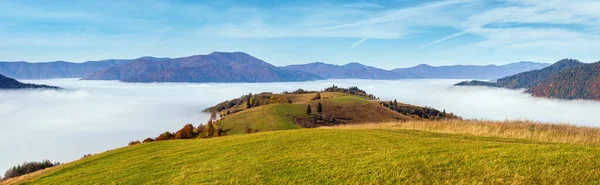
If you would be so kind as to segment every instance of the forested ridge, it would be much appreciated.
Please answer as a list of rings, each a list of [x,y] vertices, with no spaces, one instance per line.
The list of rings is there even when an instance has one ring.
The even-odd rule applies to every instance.
[[[596,63],[581,65],[577,67],[571,68],[552,75],[526,91],[538,97],[543,97],[567,99],[589,99],[600,100],[600,62],[596,62]]]
[[[45,85],[35,84],[26,83],[22,83],[14,79],[6,77],[0,74],[0,89],[59,89],[59,87]]]

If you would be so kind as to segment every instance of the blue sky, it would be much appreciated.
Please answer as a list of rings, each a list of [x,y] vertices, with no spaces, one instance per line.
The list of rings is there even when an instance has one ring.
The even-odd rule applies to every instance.
[[[417,65],[423,63],[434,65],[473,64],[503,64],[520,61],[554,62],[563,58],[576,58],[588,63],[600,60],[600,2],[589,0],[462,0],[416,1],[401,0],[389,1],[230,1],[153,1],[149,0],[131,1],[77,1],[7,0],[0,2],[0,61],[24,61],[39,62],[61,60],[79,62],[111,58],[135,58],[143,56],[178,57],[209,53],[213,51],[243,51],[275,65],[284,65],[319,61],[336,64],[358,62],[387,69]]]

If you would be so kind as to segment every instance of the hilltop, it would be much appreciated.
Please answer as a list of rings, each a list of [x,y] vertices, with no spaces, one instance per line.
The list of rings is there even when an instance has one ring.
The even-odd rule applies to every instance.
[[[200,55],[162,60],[150,60],[142,58],[133,61],[123,65],[111,67],[83,77],[82,80],[119,80],[125,82],[226,82],[278,82],[305,81],[321,79],[320,77],[307,73],[295,71],[289,71],[281,69],[245,53],[239,52],[214,52],[207,55]]]
[[[0,90],[5,89],[61,89],[58,87],[45,85],[37,84],[23,83],[11,78],[5,77],[6,76],[0,74]]]
[[[228,184],[288,184],[303,183],[326,184],[459,184],[463,183],[486,184],[594,184],[600,182],[598,171],[600,167],[600,147],[596,145],[565,144],[542,142],[536,138],[556,138],[574,142],[590,140],[598,141],[598,129],[580,128],[569,126],[557,126],[515,122],[493,123],[464,121],[448,122],[403,122],[383,124],[351,125],[321,129],[300,129],[238,135],[206,139],[173,140],[148,143],[120,148],[91,156],[69,163],[20,177],[6,180],[7,184],[196,184],[205,183]],[[464,133],[445,134],[443,129],[459,131]],[[510,139],[515,136],[522,136],[528,139]],[[488,137],[490,132],[501,136]],[[556,137],[549,137],[553,133],[557,133]],[[476,132],[478,136],[468,134]]]
[[[235,99],[226,101],[204,110],[211,113],[216,121],[218,113],[217,127],[228,135],[246,133],[250,128],[253,132],[317,127],[321,126],[365,123],[370,122],[404,121],[413,120],[428,120],[461,119],[453,114],[427,107],[423,107],[400,103],[395,101],[380,101],[374,96],[356,87],[341,88],[334,85],[321,91],[305,91],[301,89],[293,92],[286,92],[279,94],[268,93],[252,94],[245,95]]]

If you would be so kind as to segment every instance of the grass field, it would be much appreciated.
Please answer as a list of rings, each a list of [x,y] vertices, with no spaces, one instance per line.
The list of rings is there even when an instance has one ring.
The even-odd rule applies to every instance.
[[[301,127],[293,122],[294,116],[306,114],[306,105],[298,104],[273,104],[269,105],[261,106],[250,109],[231,115],[224,117],[220,122],[219,127],[224,130],[226,130],[228,135],[245,133],[245,129],[246,123],[250,125],[252,129],[260,132],[267,131],[277,130],[296,129]]]
[[[355,96],[347,95],[345,96],[336,97],[329,100],[333,102],[335,103],[350,104],[356,104],[360,105],[367,104],[371,101]]]
[[[164,184],[228,183],[244,184],[257,183],[280,184],[404,184],[409,183],[422,184],[600,184],[600,148],[595,146],[549,143],[532,140],[526,140],[438,133],[402,129],[346,127],[335,129],[305,129],[278,131],[230,136],[209,139],[177,140],[157,142],[126,147],[99,154],[24,177],[19,181],[10,180],[6,183],[41,184]]]

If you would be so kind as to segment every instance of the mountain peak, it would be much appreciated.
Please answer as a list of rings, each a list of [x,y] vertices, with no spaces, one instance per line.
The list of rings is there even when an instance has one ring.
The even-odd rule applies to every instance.
[[[238,51],[232,52],[227,52],[215,51],[207,55],[243,55],[250,56],[249,54],[242,52]]]
[[[357,62],[351,62],[344,65],[345,66],[349,66],[360,67],[364,67],[366,66],[362,64]]]
[[[414,67],[421,68],[429,68],[433,67],[433,66],[426,64],[420,64]]]
[[[559,61],[552,65],[563,65],[576,64],[580,64],[583,63],[578,60],[574,59],[570,59],[566,58],[567,59],[563,59]]]

